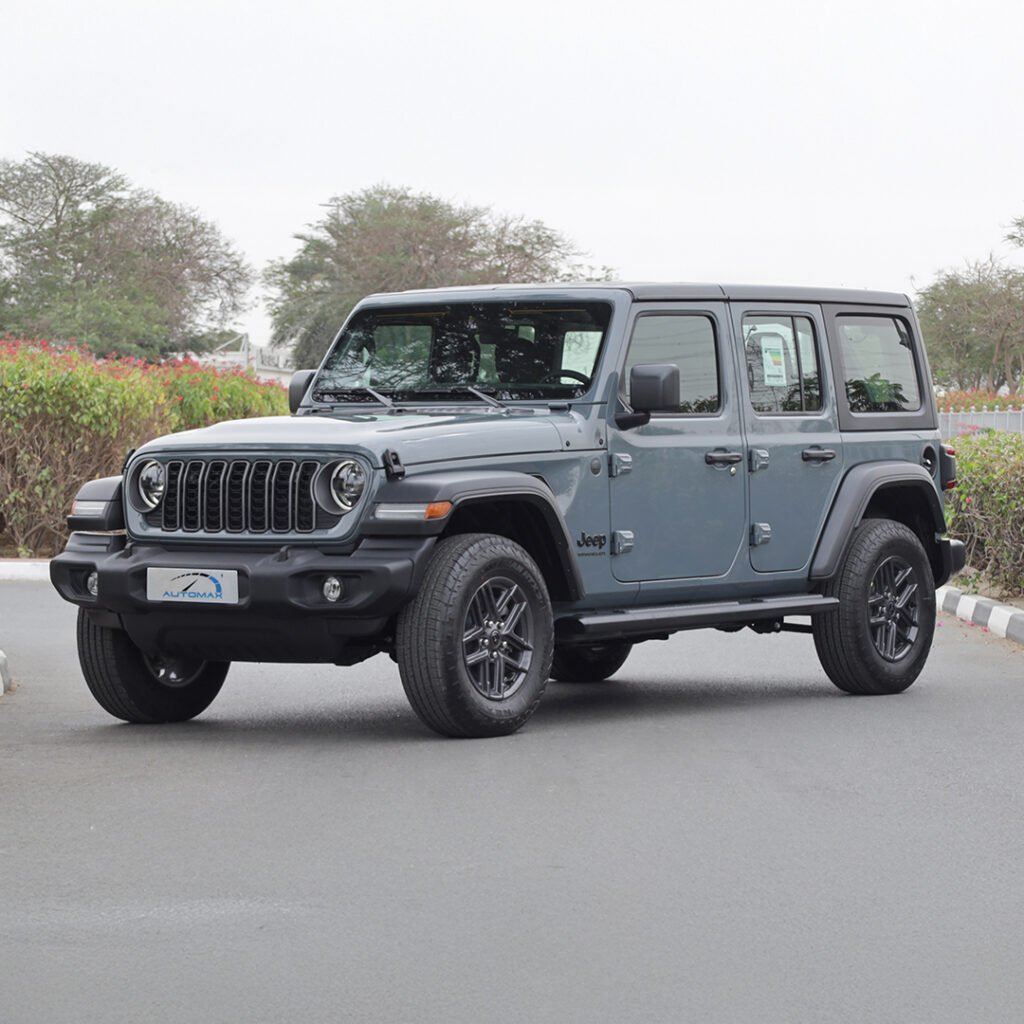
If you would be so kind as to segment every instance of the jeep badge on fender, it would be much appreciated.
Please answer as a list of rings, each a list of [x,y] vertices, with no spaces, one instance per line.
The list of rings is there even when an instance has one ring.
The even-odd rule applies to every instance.
[[[886,695],[909,688],[926,664],[935,624],[935,587],[964,565],[963,545],[944,537],[943,492],[956,473],[941,444],[928,364],[911,304],[900,294],[812,288],[594,284],[478,287],[368,296],[353,310],[318,369],[297,371],[288,390],[292,416],[224,423],[152,440],[131,453],[121,475],[84,483],[69,518],[70,540],[49,571],[59,594],[77,606],[80,662],[87,686],[108,713],[131,722],[177,722],[200,714],[217,696],[232,661],[356,664],[382,651],[395,658],[410,705],[428,727],[447,736],[495,736],[515,732],[533,715],[548,682],[605,680],[622,666],[634,644],[697,628],[810,631],[825,673],[841,691]]]

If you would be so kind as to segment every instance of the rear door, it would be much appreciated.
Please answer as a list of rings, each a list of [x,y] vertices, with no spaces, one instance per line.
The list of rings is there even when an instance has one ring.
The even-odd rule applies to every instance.
[[[727,308],[724,303],[653,303],[634,306],[629,343],[619,389],[628,402],[629,371],[634,364],[671,363],[680,367],[681,401],[678,410],[653,414],[648,425],[621,431],[609,422],[610,502],[614,557],[612,563],[615,578],[624,582],[727,576],[746,546],[745,460]]]
[[[748,452],[748,483],[751,527],[750,563],[757,572],[797,571],[809,563],[826,514],[842,475],[844,458],[833,387],[828,385],[829,361],[824,355],[825,338],[820,307],[812,305],[764,303],[731,303],[740,368],[743,416]]]

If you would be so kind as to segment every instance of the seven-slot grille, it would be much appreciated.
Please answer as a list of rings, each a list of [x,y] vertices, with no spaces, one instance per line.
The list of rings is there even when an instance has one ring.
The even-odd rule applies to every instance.
[[[173,460],[165,464],[165,493],[160,507],[147,515],[147,521],[165,531],[251,533],[308,533],[335,525],[341,517],[319,508],[313,494],[313,481],[321,466],[319,461],[290,459],[237,459],[233,460]]]

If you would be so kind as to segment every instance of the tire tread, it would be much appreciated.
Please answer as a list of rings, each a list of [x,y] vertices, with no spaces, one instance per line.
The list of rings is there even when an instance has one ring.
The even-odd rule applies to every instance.
[[[209,662],[204,665],[201,676],[188,686],[178,690],[161,687],[151,675],[139,651],[124,631],[95,624],[85,610],[79,610],[76,633],[80,665],[87,685],[97,703],[112,716],[131,723],[152,724],[191,719],[206,709],[219,692],[230,665],[225,662]]]
[[[840,571],[826,588],[825,594],[839,598],[840,606],[835,612],[815,617],[813,623],[814,642],[822,666],[834,685],[847,693],[859,695],[877,695],[901,692],[911,685],[924,667],[934,627],[934,587],[929,564],[918,537],[902,523],[886,519],[866,519],[857,527]],[[919,641],[923,647],[923,653],[914,655],[910,669],[897,676],[871,667],[859,653],[873,648],[870,628],[860,606],[860,590],[862,581],[871,576],[881,548],[895,543],[909,544],[918,550],[925,574],[919,585],[928,589],[922,594],[924,608],[931,604],[931,618],[923,624]]]
[[[501,720],[501,716],[485,721],[455,686],[444,686],[443,681],[453,679],[459,671],[461,652],[453,647],[448,649],[440,641],[445,626],[456,616],[461,593],[453,581],[467,578],[474,570],[483,550],[492,559],[504,558],[526,568],[536,579],[547,603],[541,574],[527,552],[514,541],[499,535],[473,533],[456,535],[441,541],[436,548],[418,594],[400,615],[396,635],[396,645],[402,683],[411,706],[424,723],[434,731],[450,737],[463,738],[487,735],[506,735],[516,731],[533,714],[544,692],[549,664],[542,665],[543,681],[528,707]],[[546,646],[549,660],[552,645],[550,639]]]

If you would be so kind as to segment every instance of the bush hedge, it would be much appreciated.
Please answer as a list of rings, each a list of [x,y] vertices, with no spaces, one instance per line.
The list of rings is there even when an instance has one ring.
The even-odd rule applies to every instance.
[[[158,435],[207,425],[218,420],[287,413],[287,395],[283,388],[240,371],[217,371],[185,359],[153,364],[130,358],[96,358],[86,349],[74,346],[54,347],[43,341],[0,340],[0,553],[45,556],[58,552],[66,537],[65,518],[78,487],[87,479],[119,473],[128,450]]]
[[[940,412],[1003,411],[1024,409],[1024,395],[1002,395],[990,390],[971,389],[969,390],[948,390],[936,396],[936,404]]]
[[[982,431],[971,436],[958,438],[955,443],[958,483],[947,508],[950,533],[966,543],[968,565],[978,570],[1010,596],[1024,594],[1024,436],[998,431]]]

